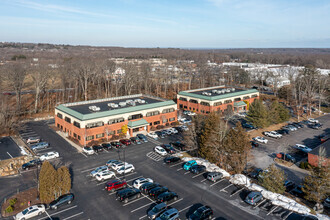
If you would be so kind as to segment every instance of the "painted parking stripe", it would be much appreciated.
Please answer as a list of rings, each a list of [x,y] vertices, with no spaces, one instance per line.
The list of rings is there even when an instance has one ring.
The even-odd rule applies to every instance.
[[[182,163],[178,163],[170,166],[170,167],[179,166],[177,165],[182,165]]]
[[[81,152],[80,152],[81,154],[87,158],[89,156],[85,155],[85,153]]]
[[[210,185],[210,187],[211,187],[225,180],[226,179],[222,179]]]
[[[192,207],[194,205],[191,205],[187,207],[177,211],[179,212],[179,213],[183,211]]]
[[[183,198],[180,199],[169,204],[166,206],[170,206],[183,200]]]
[[[127,206],[128,205],[136,202],[137,201],[142,200],[140,199],[144,199],[147,197],[142,197],[144,196],[141,197],[130,202],[124,204],[123,206]]]
[[[185,175],[189,173],[191,172],[189,171],[188,171],[183,174]]]
[[[145,207],[154,203],[156,202],[151,202],[149,203],[148,203],[131,211],[131,213],[132,213],[141,209]]]
[[[218,191],[226,192],[228,191],[224,190],[232,186],[234,184],[231,184],[227,186],[220,190]]]
[[[67,220],[75,217],[84,213],[85,212],[81,212],[76,214],[63,219],[63,220]]]
[[[177,171],[179,171],[183,169],[184,168],[181,168],[177,169]]]
[[[203,173],[201,173],[194,176],[191,178],[195,178],[201,175],[205,174],[205,172]]]
[[[138,172],[135,172],[127,174],[125,176],[126,177],[136,174]],[[120,174],[117,175],[115,176],[119,178],[124,177],[124,175],[122,174],[118,175]]]
[[[12,158],[13,158],[11,154],[8,152],[6,153]]]
[[[77,205],[70,207],[66,209],[62,210],[61,211],[49,214],[51,216],[59,214],[69,210],[77,207]],[[40,218],[37,220],[43,220],[49,218],[47,217],[42,217],[44,218]]]
[[[138,178],[143,177],[142,175],[140,176],[138,176],[131,179],[125,181],[129,182]]]
[[[140,220],[144,218],[148,216],[146,215],[143,216],[138,219]]]
[[[204,179],[199,182],[204,182],[208,179]]]

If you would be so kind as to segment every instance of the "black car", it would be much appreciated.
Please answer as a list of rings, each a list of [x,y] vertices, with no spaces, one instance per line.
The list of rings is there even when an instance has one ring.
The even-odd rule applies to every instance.
[[[316,124],[311,124],[309,127],[313,129],[321,129],[322,128],[322,124],[318,123],[314,123]]]
[[[156,187],[152,189],[149,191],[149,196],[155,198],[159,197],[157,196],[165,192],[167,192],[170,190],[166,187]]]
[[[38,166],[42,164],[42,161],[38,159],[34,159],[36,160],[32,160],[22,165],[22,170],[29,170],[31,168]]]
[[[162,202],[167,203],[173,200],[176,201],[178,199],[178,195],[176,193],[172,192],[167,192],[163,193],[159,195],[158,196],[156,200],[159,202]]]
[[[174,127],[177,131],[181,133],[182,132],[184,131],[182,127]]]
[[[66,194],[61,196],[57,199],[53,201],[49,204],[49,208],[52,209],[56,209],[60,206],[61,206],[65,204],[69,204],[73,201],[74,197],[73,194],[69,193],[71,194]]]
[[[94,145],[93,147],[92,145],[92,149],[96,152],[102,152],[104,150],[102,146],[98,145]]]
[[[281,152],[277,154],[277,158],[293,163],[296,163],[296,159],[292,156],[290,154],[286,154],[286,153]]]
[[[206,167],[203,165],[195,165],[190,168],[190,172],[196,174],[202,173],[206,171]]]
[[[158,183],[153,183],[149,182],[144,184],[141,186],[141,192],[145,194],[149,194],[151,190],[157,187],[161,187],[162,186]]]
[[[160,131],[156,131],[155,133],[157,134],[159,138],[165,138],[165,134],[164,133]]]
[[[112,147],[110,143],[102,143],[101,145],[105,150],[109,150],[113,148]]]
[[[290,125],[296,127],[298,129],[302,128],[296,123],[292,123],[288,125]]]
[[[243,123],[242,126],[243,128],[254,129],[256,128],[252,125],[248,123]]]
[[[289,192],[291,193],[291,194],[295,196],[300,198],[304,198],[305,194],[302,190],[302,186],[300,185],[297,186]]]
[[[165,163],[168,164],[175,163],[180,161],[182,160],[178,157],[170,156],[168,158],[167,156],[164,160]]]
[[[165,150],[168,154],[172,154],[176,153],[176,151],[172,146],[167,144],[164,144],[160,146],[165,149]]]
[[[178,141],[176,142],[170,142],[170,144],[171,146],[176,148],[182,151],[184,151],[186,149],[186,145]]]
[[[122,146],[122,144],[121,143],[117,141],[118,142],[110,142],[110,143],[113,147],[118,148]]]
[[[280,130],[276,130],[276,132],[282,135],[286,135],[290,133],[290,131],[286,129],[278,129]]]
[[[284,184],[284,185],[286,189],[286,190],[284,191],[289,192],[296,187],[296,184],[293,182],[289,180],[286,180]]]
[[[197,220],[212,219],[213,215],[213,210],[208,206],[202,206],[200,207],[192,214],[187,218],[190,220]]]
[[[256,168],[253,172],[248,175],[252,178],[253,178],[257,179],[259,176],[263,171],[262,169],[258,168]]]
[[[124,190],[123,190],[118,193],[117,194],[117,199],[122,202],[126,203],[131,200],[138,198],[142,197],[141,196],[141,191],[138,189],[132,188],[128,188]]]
[[[259,147],[259,143],[258,143],[255,141],[250,141],[251,145],[251,147]]]

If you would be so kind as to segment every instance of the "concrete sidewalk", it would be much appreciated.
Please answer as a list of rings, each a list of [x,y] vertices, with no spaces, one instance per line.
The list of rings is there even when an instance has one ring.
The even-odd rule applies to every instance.
[[[77,150],[80,154],[82,151],[82,147],[81,147],[72,141],[67,138],[64,132],[58,131],[55,132],[70,144],[70,145],[77,149]]]

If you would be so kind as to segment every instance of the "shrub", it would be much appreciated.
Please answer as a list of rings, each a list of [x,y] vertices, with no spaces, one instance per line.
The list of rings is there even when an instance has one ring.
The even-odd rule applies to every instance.
[[[14,207],[11,205],[7,207],[5,211],[7,212],[5,213],[10,213],[14,211]]]
[[[122,133],[120,134],[119,135],[120,140],[121,138],[125,138],[126,136],[126,134]]]
[[[311,164],[306,161],[302,162],[301,162],[299,166],[300,168],[305,169],[310,169],[311,168]]]
[[[157,130],[156,129],[156,127],[152,126],[151,126],[150,130],[153,131]]]
[[[173,123],[172,121],[171,126],[175,126],[179,125],[179,122],[177,121],[174,122]]]
[[[159,129],[163,129],[164,127],[164,125],[157,125],[156,128]]]
[[[17,200],[17,198],[12,198],[14,199],[10,199],[9,202],[10,205],[13,206],[16,204]]]
[[[169,125],[169,123],[166,123],[165,126],[168,127]]]
[[[119,135],[112,135],[111,139],[109,140],[115,140],[119,139]]]

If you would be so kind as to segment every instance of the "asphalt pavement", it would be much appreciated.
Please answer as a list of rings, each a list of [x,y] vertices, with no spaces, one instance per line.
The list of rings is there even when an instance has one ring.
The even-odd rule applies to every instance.
[[[20,149],[17,145],[12,139],[11,137],[4,137],[0,138],[0,160],[4,160],[16,157],[21,156]]]

